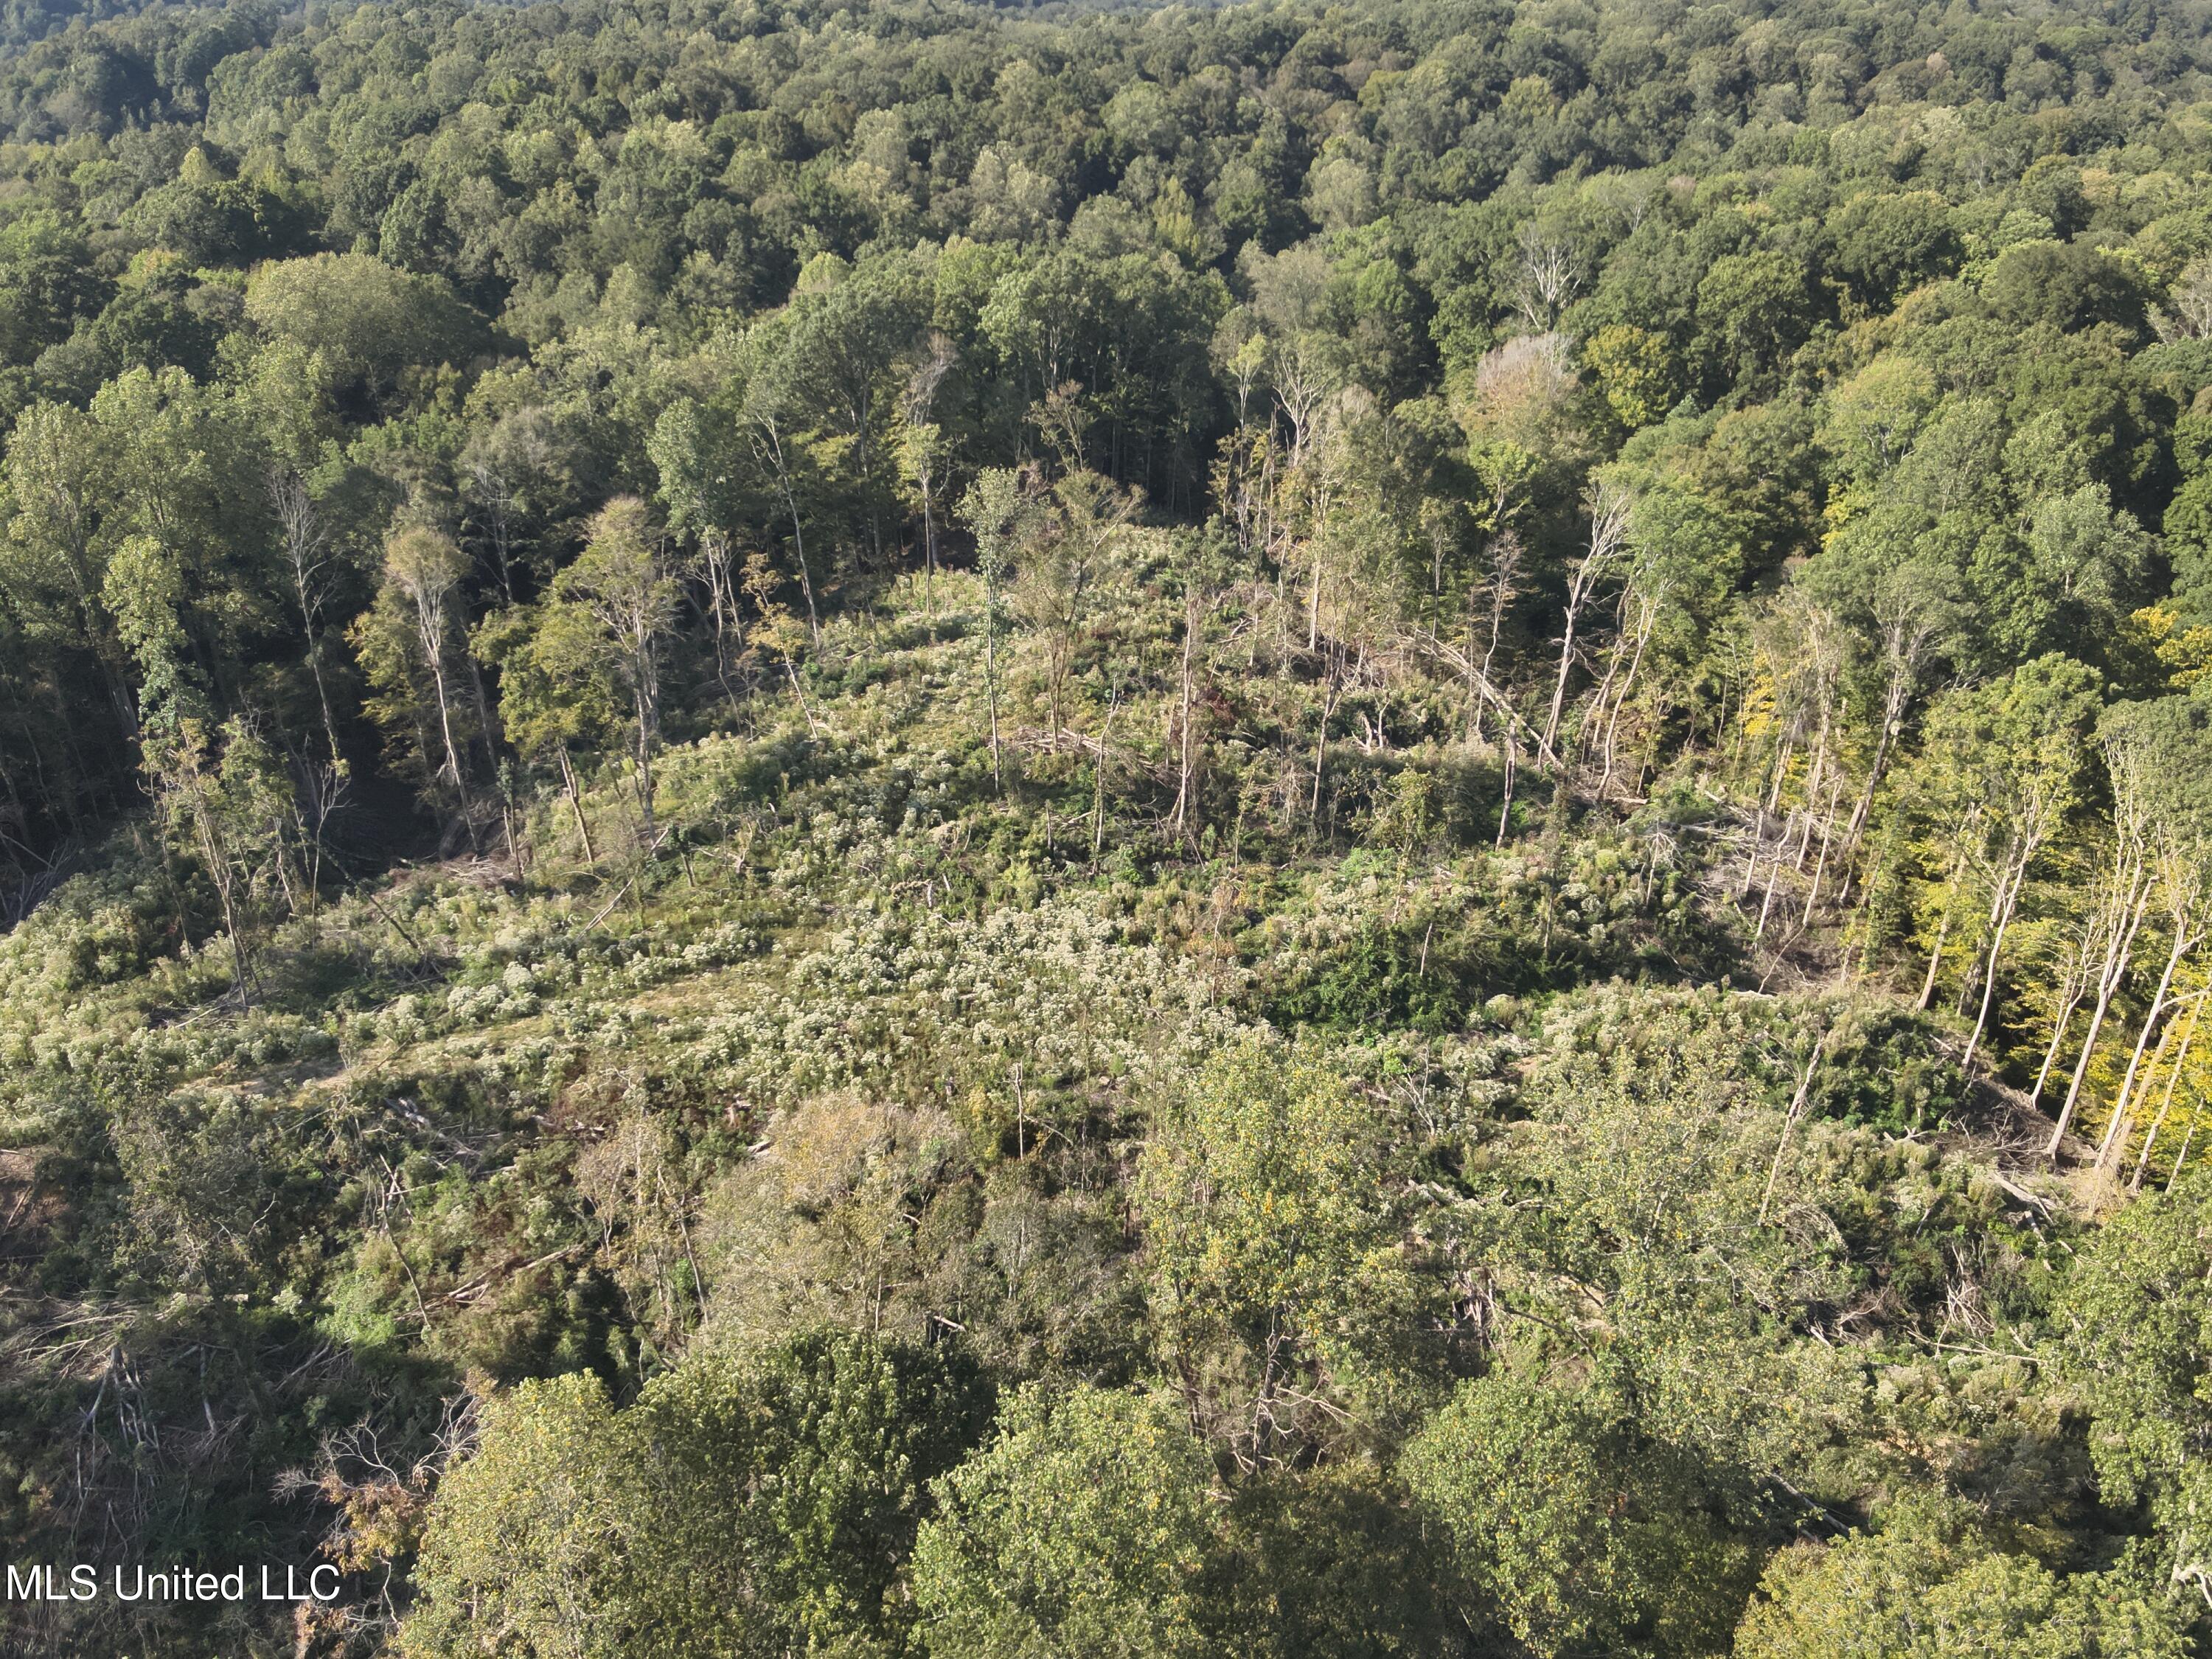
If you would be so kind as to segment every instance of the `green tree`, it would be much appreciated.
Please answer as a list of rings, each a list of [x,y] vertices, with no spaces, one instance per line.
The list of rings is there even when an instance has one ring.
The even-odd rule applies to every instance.
[[[480,1629],[514,1650],[540,1659],[590,1659],[625,1652],[628,1637],[646,1618],[638,1588],[627,1581],[627,1467],[605,1385],[588,1373],[527,1383],[481,1407],[478,1443],[473,1454],[447,1474],[432,1509],[416,1571],[422,1603],[400,1633],[400,1651],[424,1656],[465,1653]]]
[[[392,393],[403,368],[459,360],[473,343],[473,322],[441,280],[409,274],[363,252],[351,252],[267,262],[257,270],[246,286],[246,317],[265,334],[326,356],[337,377],[381,396]]]
[[[1279,1470],[1243,1482],[1232,1495],[1226,1518],[1227,1540],[1208,1579],[1209,1623],[1243,1652],[1288,1659],[1364,1659],[1379,1655],[1440,1656],[1458,1651],[1467,1630],[1455,1599],[1438,1592],[1451,1581],[1441,1531],[1396,1483],[1363,1463],[1342,1461],[1301,1471]]]
[[[621,721],[621,690],[611,675],[605,638],[586,611],[577,606],[552,602],[510,607],[487,617],[471,635],[471,647],[499,672],[501,725],[525,761],[556,769],[587,862],[596,862],[597,853],[575,769],[574,750],[595,748],[615,733]]]
[[[2042,323],[2071,331],[2102,322],[2140,330],[2144,318],[2145,299],[2138,277],[2124,264],[2100,249],[2084,244],[2039,240],[2016,244],[2000,255],[1982,282],[1982,295],[1993,313],[2018,328]]]
[[[953,447],[942,423],[934,418],[942,387],[957,361],[956,347],[944,334],[933,331],[925,351],[908,376],[900,400],[896,451],[900,479],[911,503],[922,510],[925,566],[925,609],[933,630],[935,624],[935,581],[939,559],[938,531],[940,504],[947,490]]]
[[[634,714],[633,752],[645,841],[649,846],[654,836],[654,784],[652,757],[659,736],[659,644],[676,621],[679,587],[666,567],[663,538],[652,523],[645,504],[634,496],[610,501],[592,520],[589,542],[577,559],[561,572],[553,586],[557,599],[588,617],[609,657],[614,677],[630,694]]]
[[[173,552],[151,536],[139,535],[125,538],[107,563],[103,580],[104,599],[123,645],[134,659],[137,672],[137,723],[143,732],[149,726],[157,734],[173,731],[179,720],[205,714],[206,687],[194,661],[182,618],[187,605],[187,573]]]
[[[1347,1409],[1370,1414],[1372,1427],[1405,1407],[1408,1376],[1402,1343],[1419,1310],[1423,1294],[1404,1243],[1386,1123],[1375,1107],[1313,1049],[1248,1042],[1224,1051],[1187,1086],[1156,1102],[1135,1187],[1152,1303],[1165,1358],[1181,1384],[1193,1419],[1222,1438],[1247,1468],[1287,1458],[1339,1430]]]
[[[1954,267],[1964,252],[1943,199],[1934,191],[1916,191],[1893,195],[1870,192],[1852,198],[1828,216],[1826,229],[1832,242],[1831,264],[1848,286],[1852,301],[1869,313],[1884,310],[1916,285]]]
[[[1004,589],[1038,517],[1038,506],[1021,475],[1005,468],[981,470],[962,500],[959,513],[976,540],[978,572],[983,582],[984,669],[988,741],[994,780],[1003,787],[1000,718],[999,631]]]
[[[2191,1648],[2170,1607],[2121,1572],[2057,1575],[2031,1558],[1999,1552],[1978,1535],[1954,1504],[1915,1493],[1896,1502],[1876,1532],[1855,1533],[1827,1545],[1801,1545],[1778,1554],[1736,1634],[1734,1653],[1743,1659],[1968,1659],[2000,1653],[2018,1659],[2098,1659],[2127,1654],[2146,1659],[2178,1659]]]
[[[788,364],[800,396],[820,409],[822,418],[806,423],[836,434],[846,441],[858,516],[864,518],[874,554],[880,562],[883,509],[888,503],[890,429],[902,364],[917,343],[924,319],[922,289],[905,260],[871,258],[817,287],[803,281],[791,305]]]
[[[2030,872],[2078,800],[2088,735],[2100,709],[2100,677],[2083,665],[2055,654],[2026,664],[2001,683],[1950,694],[1932,708],[1918,779],[1936,807],[1935,854],[1948,874],[1935,892],[1939,917],[1927,984],[1931,988],[1948,927],[1961,902],[1956,888],[1968,881],[1988,896],[1982,922],[1976,1017],[1961,1064],[1970,1066],[1989,1025],[2005,941],[2019,908]]]
[[[935,1487],[940,1513],[922,1526],[915,1548],[915,1589],[927,1651],[947,1659],[1027,1659],[1027,1656],[1078,1653],[1105,1659],[1174,1659],[1217,1651],[1205,1630],[1202,1577],[1216,1538],[1207,1462],[1177,1411],[1165,1400],[1078,1385],[1071,1389],[1031,1386],[1009,1402],[995,1439]]]
[[[698,550],[696,570],[707,587],[709,617],[714,633],[716,673],[735,704],[728,678],[744,642],[739,599],[739,571],[732,535],[744,519],[746,495],[732,464],[741,447],[724,410],[684,398],[670,405],[658,419],[647,447],[659,479],[658,495],[666,508],[671,535],[692,538]]]
[[[1068,700],[1075,659],[1093,613],[1111,603],[1123,532],[1138,504],[1136,497],[1096,473],[1073,471],[1054,483],[1049,499],[1026,520],[1027,533],[1015,551],[1015,609],[1044,640],[1048,748],[1057,752],[1067,731]]]
[[[1472,1595],[1471,1615],[1480,1624],[1497,1620],[1531,1653],[1546,1656],[1717,1651],[1748,1584],[1749,1550],[1730,1540],[1706,1514],[1692,1468],[1672,1449],[1640,1441],[1619,1407],[1594,1390],[1549,1386],[1499,1371],[1462,1388],[1407,1446],[1401,1472],[1427,1517],[1449,1539],[1454,1569]]]
[[[841,445],[823,438],[811,423],[804,365],[799,359],[788,319],[780,315],[758,321],[734,342],[732,418],[790,527],[795,565],[805,605],[809,635],[817,651],[821,647],[822,632],[815,573],[806,549],[806,526],[811,506],[826,494],[825,478],[833,469]]]
[[[1771,374],[1809,333],[1817,315],[1802,262],[1778,250],[1728,254],[1716,260],[1697,289],[1698,328],[1721,369],[1729,379],[1757,382],[1761,376]]]
[[[1779,1055],[1723,1001],[1705,994],[1678,1007],[1633,993],[1610,990],[1567,1006],[1522,1097],[1533,1123],[1524,1170],[1540,1183],[1540,1199],[1515,1236],[1514,1257],[1532,1270],[1541,1316],[1605,1364],[1608,1388],[1626,1401],[1641,1432],[1717,1466],[1774,1473],[1801,1488],[1812,1480],[1830,1434],[1850,1431],[1857,1385],[1850,1366],[1824,1344],[1803,1340],[1771,1310],[1814,1306],[1844,1294],[1845,1274],[1824,1218],[1840,1198],[1822,1152],[1823,1129],[1802,1121],[1820,1039]],[[1771,1099],[1776,1073],[1797,1086],[1788,1105]]]
[[[971,1374],[939,1352],[840,1333],[797,1334],[756,1352],[696,1352],[621,1411],[589,1375],[523,1384],[484,1406],[477,1449],[447,1474],[431,1510],[417,1572],[423,1598],[400,1636],[403,1653],[436,1656],[477,1652],[485,1635],[532,1659],[595,1659],[595,1656],[708,1656],[760,1659],[795,1651],[901,1652],[913,1614],[897,1587],[933,1480],[953,1466],[980,1429],[981,1399]]]
[[[382,585],[374,605],[354,624],[353,637],[364,672],[376,692],[368,712],[390,732],[413,727],[423,775],[441,775],[457,796],[466,797],[456,654],[461,648],[461,582],[468,569],[466,556],[450,538],[426,525],[411,524],[397,530],[386,542]]]
[[[1673,351],[1665,337],[1630,325],[1614,323],[1599,330],[1583,347],[1584,365],[1596,376],[1607,400],[1623,425],[1633,431],[1662,419],[1678,402],[1684,389]]]
[[[2098,1232],[2063,1295],[2051,1338],[2053,1364],[2091,1419],[2090,1447],[2102,1491],[2108,1503],[2146,1505],[2154,1522],[2171,1580],[2195,1599],[2212,1590],[2212,1177],[2202,1170],[2183,1175],[2172,1189],[2131,1202]]]

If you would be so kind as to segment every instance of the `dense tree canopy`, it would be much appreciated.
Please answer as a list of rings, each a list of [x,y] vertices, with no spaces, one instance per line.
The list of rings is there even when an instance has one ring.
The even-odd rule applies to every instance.
[[[2190,8],[1462,0],[1006,8],[823,0],[48,6],[0,12],[0,1520],[9,1562],[327,1565],[344,1586],[328,1605],[7,1602],[0,1644],[27,1655],[1650,1656],[2190,1656],[2212,1644],[2207,1150],[2212,1115],[2212,33]]]

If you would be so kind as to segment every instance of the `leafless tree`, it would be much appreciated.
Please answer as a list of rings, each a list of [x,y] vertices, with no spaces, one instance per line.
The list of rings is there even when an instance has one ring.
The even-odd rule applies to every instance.
[[[1591,598],[1610,580],[1629,552],[1632,501],[1627,492],[1607,480],[1594,483],[1587,500],[1590,520],[1589,545],[1571,570],[1564,611],[1564,625],[1557,676],[1540,741],[1548,749],[1556,747],[1569,683],[1579,645],[1577,629]]]
[[[1577,279],[1571,252],[1562,244],[1547,239],[1532,224],[1522,229],[1510,289],[1514,304],[1532,328],[1540,331],[1552,329],[1576,286]]]
[[[305,482],[295,469],[277,465],[267,475],[268,495],[283,537],[284,559],[302,629],[306,655],[315,684],[331,764],[342,772],[343,765],[325,673],[321,634],[321,611],[332,587],[335,563],[329,541]]]

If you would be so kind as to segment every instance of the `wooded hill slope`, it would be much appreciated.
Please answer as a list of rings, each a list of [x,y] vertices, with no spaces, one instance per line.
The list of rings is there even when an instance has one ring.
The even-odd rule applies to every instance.
[[[337,1565],[334,1605],[7,1604],[0,1644],[27,1655],[1791,1656],[2191,1656],[2212,1633],[2212,47],[2201,8],[1434,3],[1014,14],[946,5],[158,6],[57,32],[10,13],[0,92],[0,1533],[9,1563]]]

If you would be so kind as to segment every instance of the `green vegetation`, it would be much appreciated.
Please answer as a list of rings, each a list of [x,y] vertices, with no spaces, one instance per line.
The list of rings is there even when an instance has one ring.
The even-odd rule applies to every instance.
[[[1236,0],[1210,9],[675,3],[45,6],[0,15],[0,1522],[7,1562],[335,1567],[334,1604],[4,1602],[0,1648],[45,1656],[820,1656],[2166,1659],[2212,1650],[2212,33],[2186,9]]]

